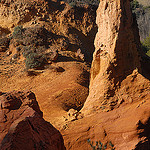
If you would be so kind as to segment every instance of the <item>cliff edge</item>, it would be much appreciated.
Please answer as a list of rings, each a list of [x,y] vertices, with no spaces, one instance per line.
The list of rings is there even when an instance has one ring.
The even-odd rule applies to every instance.
[[[95,39],[95,51],[93,55],[93,60],[91,70],[90,86],[90,90],[89,95],[82,110],[83,113],[87,114],[98,110],[109,111],[120,106],[123,103],[131,103],[140,100],[144,97],[148,96],[149,86],[150,85],[149,80],[142,76],[141,71],[140,60],[138,52],[140,49],[140,43],[137,26],[135,21],[133,20],[132,15],[130,8],[130,1],[122,1],[124,0],[113,1],[101,0],[99,7],[97,11],[97,15],[96,22],[98,26],[98,32]]]
[[[116,150],[148,150],[150,143],[150,132],[149,128],[150,122],[150,103],[149,98],[150,84],[149,79],[144,76],[141,70],[140,59],[138,52],[140,49],[140,43],[138,30],[136,22],[133,20],[130,8],[130,0],[100,0],[100,4],[97,13],[96,22],[98,26],[98,32],[95,39],[95,53],[94,51],[91,71],[89,95],[81,111],[84,117],[68,125],[68,128],[62,131],[61,132],[64,138],[66,148],[70,150],[86,150],[91,148],[87,141],[87,140],[93,142],[92,146],[96,148],[96,141],[107,145],[111,140]]]

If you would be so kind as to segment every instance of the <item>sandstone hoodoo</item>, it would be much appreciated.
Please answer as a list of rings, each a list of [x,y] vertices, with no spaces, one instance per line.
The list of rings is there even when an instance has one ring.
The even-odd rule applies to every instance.
[[[130,1],[128,0],[125,1],[121,0],[117,1],[113,1],[101,0],[99,7],[97,11],[97,15],[96,22],[98,26],[98,32],[95,39],[95,51],[93,55],[93,60],[91,70],[90,88],[90,92],[88,97],[82,110],[83,113],[91,113],[91,111],[95,111],[101,109],[108,111],[120,106],[120,104],[125,103],[131,103],[132,101],[136,101],[141,99],[141,95],[143,97],[147,96],[149,87],[149,81],[144,78],[141,74],[140,59],[138,53],[140,49],[140,42],[137,28],[136,23],[132,18],[132,14],[130,8]],[[144,86],[145,92],[141,92]]]
[[[57,150],[61,150],[65,149],[64,145],[63,144],[63,139],[61,135],[58,130],[57,130],[49,123],[45,121],[42,117],[43,114],[40,110],[34,94],[35,93],[29,92],[31,91],[25,92],[17,92],[13,91],[15,92],[3,93],[0,97],[0,149],[3,150],[24,150],[31,149],[29,150],[38,149],[43,149],[50,150],[54,149]]]
[[[93,60],[91,69],[91,73],[89,95],[81,111],[84,115],[83,119],[81,119],[70,124],[68,129],[62,131],[65,143],[67,149],[77,150],[81,149],[86,150],[91,148],[86,141],[89,139],[94,142],[92,146],[96,146],[96,141],[101,141],[104,143],[112,142],[117,150],[148,150],[150,143],[150,131],[148,126],[150,125],[150,100],[150,83],[148,79],[143,76],[142,70],[140,64],[140,59],[137,52],[140,50],[140,45],[138,32],[136,22],[132,18],[132,14],[130,8],[130,0],[100,0],[100,4],[97,13],[97,17],[96,21],[98,26],[98,32],[95,39],[95,51],[93,55]]]

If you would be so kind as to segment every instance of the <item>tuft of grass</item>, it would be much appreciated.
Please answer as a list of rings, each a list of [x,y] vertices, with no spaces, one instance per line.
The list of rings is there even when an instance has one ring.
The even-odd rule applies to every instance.
[[[108,147],[108,143],[110,148],[111,146],[111,150],[115,150],[114,146],[111,141],[108,142],[104,144],[100,141],[96,141],[94,146],[94,142],[89,139],[87,141],[90,145],[93,150],[106,150]]]

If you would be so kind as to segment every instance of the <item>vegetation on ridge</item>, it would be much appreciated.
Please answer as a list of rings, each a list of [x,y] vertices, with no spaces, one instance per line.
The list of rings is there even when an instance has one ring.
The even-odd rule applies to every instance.
[[[17,51],[21,51],[23,55],[26,59],[25,58],[25,63],[26,69],[31,69],[33,68],[38,69],[43,68],[47,61],[45,55],[41,52],[45,50],[48,44],[48,35],[47,37],[48,32],[45,28],[36,26],[38,27],[23,28],[23,26],[18,26],[14,28],[14,32],[12,33],[13,39],[18,47],[16,47]]]
[[[141,15],[144,15],[146,13],[150,14],[150,6],[144,6],[137,1],[138,0],[133,0],[131,3],[131,7],[133,15],[136,16],[137,20]],[[150,57],[150,33],[148,37],[147,37],[141,42],[142,46],[142,50]]]

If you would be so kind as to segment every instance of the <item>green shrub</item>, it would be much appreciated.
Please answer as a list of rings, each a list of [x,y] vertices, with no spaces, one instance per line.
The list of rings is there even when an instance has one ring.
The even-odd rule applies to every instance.
[[[93,150],[104,150],[108,148],[108,144],[109,146],[111,149],[111,150],[115,150],[114,146],[111,141],[106,143],[107,144],[104,144],[100,141],[96,141],[95,146],[94,145],[93,140],[92,142],[89,138],[87,141],[90,145]]]
[[[150,33],[149,36],[143,41],[143,45],[146,46],[147,49],[150,50]]]
[[[29,54],[34,52],[32,46],[23,46],[22,51],[23,49],[22,53],[23,57],[25,57],[26,58]]]
[[[37,53],[32,52],[30,53],[26,56],[25,63],[27,69],[34,69],[32,68],[37,69],[42,69],[44,66],[46,62],[46,60],[44,56],[42,55],[37,54]]]
[[[130,5],[131,3],[131,8],[133,16],[134,17],[139,18],[139,16],[145,13],[145,11],[144,6],[140,4],[137,0],[135,0],[131,1]]]
[[[18,25],[20,26],[16,26],[14,29],[14,32],[12,34],[14,39],[22,39],[23,37],[23,26],[22,25]]]
[[[134,10],[137,8],[139,8],[140,5],[138,1],[137,0],[133,0],[132,2],[131,0],[131,9]]]
[[[24,34],[23,40],[23,44],[27,46],[27,45],[42,46],[48,46],[49,42],[48,44],[48,38],[49,32],[43,27],[35,26],[37,27],[33,27],[25,28],[24,32],[23,36]]]
[[[146,12],[146,10],[150,11],[150,6],[145,6],[143,7]]]

